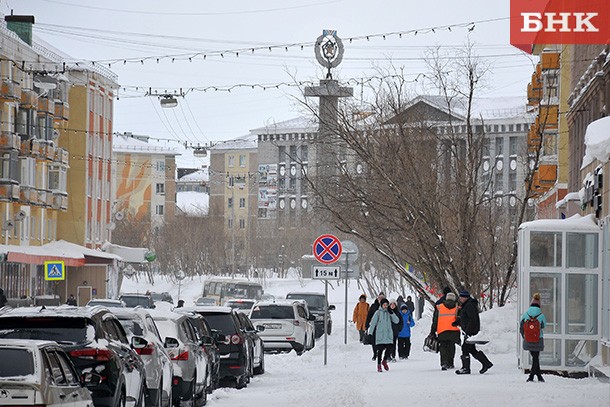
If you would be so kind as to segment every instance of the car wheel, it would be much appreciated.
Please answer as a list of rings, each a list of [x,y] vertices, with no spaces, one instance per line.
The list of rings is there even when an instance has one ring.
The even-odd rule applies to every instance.
[[[260,363],[261,364],[257,367],[255,367],[253,373],[256,375],[264,374],[265,370],[264,353],[265,352],[261,352]]]
[[[247,387],[247,374],[245,374],[236,378],[236,389],[242,389]]]

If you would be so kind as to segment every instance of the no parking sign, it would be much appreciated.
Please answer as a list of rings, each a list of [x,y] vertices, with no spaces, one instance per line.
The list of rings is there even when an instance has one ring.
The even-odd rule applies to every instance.
[[[342,245],[338,238],[334,236],[329,234],[319,236],[314,242],[313,247],[313,255],[320,263],[325,264],[331,264],[337,261],[340,257],[342,253]]]

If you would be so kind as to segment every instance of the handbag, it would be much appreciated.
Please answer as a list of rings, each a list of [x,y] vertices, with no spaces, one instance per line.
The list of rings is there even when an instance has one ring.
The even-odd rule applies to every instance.
[[[368,345],[372,345],[375,343],[374,336],[371,334],[365,334],[363,340],[363,344]]]
[[[430,335],[425,338],[423,348],[424,351],[429,352],[438,353],[439,351],[439,344],[438,340],[436,336],[435,336]]]

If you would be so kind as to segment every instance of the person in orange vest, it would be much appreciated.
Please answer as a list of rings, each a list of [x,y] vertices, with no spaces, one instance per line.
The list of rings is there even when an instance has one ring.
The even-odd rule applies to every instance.
[[[455,345],[460,343],[460,331],[459,327],[453,325],[457,318],[458,309],[457,304],[457,298],[453,292],[446,293],[444,301],[436,306],[433,316],[433,320],[430,335],[436,335],[439,342],[439,346],[441,370],[454,369]]]
[[[359,300],[354,309],[352,321],[354,322],[359,333],[360,342],[363,342],[364,334],[366,331],[366,321],[370,306],[366,301],[367,298],[365,294],[361,294]]]

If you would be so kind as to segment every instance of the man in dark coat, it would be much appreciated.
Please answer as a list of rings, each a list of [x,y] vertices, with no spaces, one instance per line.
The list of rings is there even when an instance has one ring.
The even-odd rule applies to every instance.
[[[445,301],[446,297],[446,296],[450,291],[451,293],[451,288],[447,286],[446,285],[443,289],[443,294],[435,303],[435,307],[441,304]]]
[[[7,299],[4,293],[3,289],[0,288],[0,308],[4,307],[7,303]]]
[[[482,374],[489,370],[493,365],[482,351],[476,349],[476,345],[468,342],[469,337],[477,334],[480,330],[480,321],[479,317],[478,304],[477,300],[471,297],[468,291],[464,290],[459,293],[459,301],[461,304],[458,318],[454,324],[457,326],[459,325],[464,333],[464,339],[462,345],[462,369],[456,370],[456,374],[470,374],[470,354],[483,365],[479,372]]]
[[[410,311],[413,316],[415,311],[415,306],[412,300],[412,297],[408,295],[405,303],[407,306],[408,311]]]
[[[367,332],[370,325],[371,320],[376,311],[380,308],[380,304],[381,300],[385,298],[385,294],[384,292],[380,292],[374,302],[370,307],[367,316],[365,326]],[[375,360],[377,356],[377,354],[375,350],[375,345],[373,342],[372,346],[373,350],[373,360]],[[372,334],[375,335],[374,331]]]

